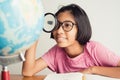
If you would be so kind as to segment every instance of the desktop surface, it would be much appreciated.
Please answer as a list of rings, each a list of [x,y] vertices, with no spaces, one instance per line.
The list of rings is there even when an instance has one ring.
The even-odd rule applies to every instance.
[[[43,79],[47,76],[43,75],[41,75],[29,77],[25,77],[21,75],[18,75],[14,74],[16,75],[11,74],[10,76],[10,80],[45,80]],[[2,80],[1,77],[0,75],[0,80]]]

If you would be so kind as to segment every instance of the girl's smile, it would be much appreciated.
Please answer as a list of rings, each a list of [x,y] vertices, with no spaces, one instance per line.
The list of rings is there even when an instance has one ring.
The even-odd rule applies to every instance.
[[[77,32],[77,28],[75,24],[75,21],[73,15],[70,15],[72,14],[68,11],[64,11],[66,12],[61,13],[57,16],[58,20],[61,24],[60,26],[59,24],[59,28],[53,31],[53,35],[55,40],[56,40],[58,46],[61,47],[66,47],[70,46],[76,42],[77,41],[76,38]]]

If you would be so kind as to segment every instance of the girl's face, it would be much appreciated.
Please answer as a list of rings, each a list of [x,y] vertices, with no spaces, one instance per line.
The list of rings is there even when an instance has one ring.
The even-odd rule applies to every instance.
[[[55,40],[56,40],[58,46],[61,47],[68,47],[74,45],[74,44],[79,42],[76,40],[77,32],[77,25],[73,25],[73,27],[70,31],[66,31],[62,28],[62,24],[58,29],[53,31],[53,35]],[[75,24],[76,24],[76,23],[72,14],[71,15],[69,11],[67,11],[60,13],[57,17],[58,21],[61,23],[68,21],[70,21]]]

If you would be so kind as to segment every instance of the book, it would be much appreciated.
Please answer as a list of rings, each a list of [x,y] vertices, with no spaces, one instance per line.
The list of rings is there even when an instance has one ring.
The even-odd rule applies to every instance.
[[[71,73],[62,73],[58,74],[54,73],[52,74],[48,74],[44,80],[120,80],[120,79],[116,78],[112,78],[98,75],[87,74],[83,74],[78,72],[73,72]]]

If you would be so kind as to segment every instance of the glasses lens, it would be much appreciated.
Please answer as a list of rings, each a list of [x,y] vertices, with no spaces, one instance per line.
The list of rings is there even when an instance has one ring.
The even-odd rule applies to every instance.
[[[55,14],[50,13],[46,13],[45,15],[44,28],[43,29],[44,31],[49,33],[50,32],[53,30],[56,24],[56,19],[54,15]]]
[[[65,31],[70,31],[72,29],[73,25],[73,23],[71,22],[63,22],[62,26]]]

